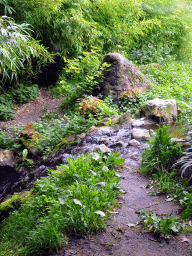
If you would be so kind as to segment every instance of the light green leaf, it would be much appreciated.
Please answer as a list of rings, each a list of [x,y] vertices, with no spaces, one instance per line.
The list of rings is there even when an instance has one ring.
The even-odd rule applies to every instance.
[[[105,215],[106,214],[102,211],[98,211],[100,210],[94,212],[102,216],[103,218]]]

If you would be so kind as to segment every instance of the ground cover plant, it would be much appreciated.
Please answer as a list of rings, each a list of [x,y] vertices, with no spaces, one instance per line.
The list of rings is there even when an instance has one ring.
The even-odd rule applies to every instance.
[[[179,219],[168,216],[170,217],[165,217],[159,218],[155,213],[151,212],[148,213],[143,211],[139,213],[141,214],[140,215],[144,224],[144,231],[147,232],[152,232],[156,233],[160,235],[160,237],[168,238],[174,234],[175,234],[179,233],[182,229],[182,225],[181,224],[178,220]]]
[[[17,105],[21,105],[30,101],[33,100],[39,96],[39,89],[37,84],[30,84],[28,85],[24,84],[20,83],[22,84],[18,84],[9,88],[9,90],[3,90],[3,88],[0,88],[2,93],[1,92],[0,101],[0,120],[2,120],[6,121],[10,119],[13,119],[14,115],[14,106]]]
[[[154,213],[141,213],[141,215],[144,220],[144,225],[148,231],[154,231],[159,233],[165,236],[170,234],[175,232],[179,232],[180,228],[177,228],[180,226],[179,222],[185,222],[192,217],[192,194],[191,196],[192,188],[190,175],[186,176],[189,180],[180,178],[181,174],[184,175],[185,171],[190,170],[191,163],[190,156],[188,159],[188,152],[189,146],[185,150],[186,144],[185,147],[179,142],[171,142],[171,138],[168,132],[169,127],[164,126],[156,131],[153,137],[149,143],[149,148],[145,149],[142,155],[142,164],[141,171],[150,178],[151,184],[152,186],[156,185],[158,188],[158,194],[167,194],[166,201],[172,201],[179,205],[181,212],[181,220],[176,220],[178,219],[168,217],[168,218],[159,219]]]
[[[1,224],[0,247],[0,255],[43,255],[48,252],[59,249],[63,244],[67,244],[67,235],[73,232],[83,234],[87,234],[105,227],[106,220],[111,210],[117,205],[116,198],[119,193],[118,183],[121,179],[116,169],[118,165],[125,161],[119,158],[117,154],[111,153],[101,155],[97,153],[93,153],[88,155],[83,155],[74,160],[68,159],[68,165],[62,165],[56,170],[50,170],[50,175],[46,178],[42,178],[34,184],[29,200],[21,200],[19,209],[11,212],[9,217]],[[0,206],[5,208],[3,204]]]

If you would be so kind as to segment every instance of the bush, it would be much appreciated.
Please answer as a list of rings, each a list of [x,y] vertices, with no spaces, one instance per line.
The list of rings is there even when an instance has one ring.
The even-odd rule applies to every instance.
[[[115,113],[117,114],[116,110],[107,106],[107,104],[101,100],[96,97],[90,96],[84,99],[80,99],[79,106],[79,108],[78,108],[83,116],[88,117],[91,115],[100,119],[105,118],[103,117],[108,117],[115,114]]]
[[[172,143],[170,134],[168,133],[167,132],[170,127],[163,125],[163,127],[157,130],[153,133],[153,137],[150,140],[149,144],[149,148],[147,148],[143,151],[142,156],[142,170],[146,175],[150,176],[153,174],[158,172],[158,171],[162,172],[165,170],[170,171],[171,167],[175,163],[176,159],[180,156],[182,152],[180,146],[175,143],[177,142],[173,142]]]
[[[33,73],[32,68],[31,59],[34,58],[38,59],[38,70],[41,65],[46,63],[52,61],[52,57],[44,47],[37,41],[32,38],[29,33],[30,29],[28,24],[22,23],[24,24],[17,24],[9,17],[4,16],[0,18],[0,33],[1,39],[0,60],[1,58],[0,67],[0,81],[4,82],[7,80],[11,81],[13,80],[17,80],[19,75],[25,74],[25,76],[31,77]]]

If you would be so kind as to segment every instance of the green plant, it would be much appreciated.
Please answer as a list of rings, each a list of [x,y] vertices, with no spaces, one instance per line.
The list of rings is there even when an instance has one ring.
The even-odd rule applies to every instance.
[[[158,217],[155,213],[151,212],[147,213],[142,211],[140,213],[142,220],[144,224],[144,228],[145,232],[152,232],[160,234],[161,237],[168,237],[171,235],[178,233],[182,230],[182,227],[177,218],[170,217],[164,218],[158,218]]]
[[[79,99],[79,107],[78,109],[82,112],[80,113],[86,117],[90,116],[88,115],[93,115],[93,116],[98,118],[101,119],[105,117],[109,117],[110,115],[117,114],[115,109],[110,108],[105,102],[96,97],[90,96],[84,99]]]
[[[52,61],[52,57],[44,47],[37,41],[31,37],[28,31],[30,31],[28,24],[22,23],[24,24],[17,24],[10,18],[3,15],[0,19],[0,25],[1,45],[0,56],[1,60],[0,65],[0,78],[1,82],[5,82],[7,80],[12,81],[13,79],[17,80],[19,74],[24,74],[30,76],[33,74],[31,61],[32,57],[39,59],[38,68],[43,64]]]
[[[25,166],[32,166],[34,163],[32,160],[28,159],[27,160],[28,150],[26,149],[24,149],[22,153],[23,155],[23,163],[18,167]]]
[[[61,94],[68,97],[61,103],[62,108],[70,107],[73,105],[77,98],[81,98],[84,94],[88,95],[92,94],[94,89],[98,88],[98,84],[102,77],[102,71],[108,67],[105,62],[100,68],[101,58],[98,49],[94,49],[89,52],[83,52],[83,55],[73,60],[65,59],[66,65],[64,69],[64,73],[60,79],[59,85],[60,85],[59,89]]]
[[[133,113],[137,111],[141,104],[141,102],[140,97],[142,93],[139,90],[135,89],[131,89],[130,91],[122,93],[118,99],[117,104],[121,112],[127,112],[125,111],[130,110],[132,114]]]
[[[62,245],[67,243],[67,235],[72,232],[87,234],[95,230],[101,229],[105,227],[106,220],[111,210],[117,205],[116,198],[120,193],[118,187],[118,183],[121,178],[117,176],[116,166],[124,162],[124,160],[119,158],[119,155],[113,153],[100,155],[96,153],[88,155],[83,155],[74,160],[68,159],[68,165],[63,165],[57,170],[50,170],[50,174],[46,179],[45,177],[36,182],[33,189],[30,194],[32,198],[23,202],[19,208],[11,213],[9,217],[1,224],[1,229],[4,232],[0,234],[0,255],[3,255],[6,251],[6,255],[16,254],[23,255],[30,255],[32,254],[39,255],[59,249]]]
[[[21,83],[20,84],[11,88],[8,93],[9,93],[11,99],[13,103],[15,103],[21,105],[30,101],[31,100],[33,100],[39,96],[39,89],[37,84],[29,85],[25,85]]]
[[[142,170],[146,175],[150,175],[159,171],[162,172],[165,170],[169,171],[173,164],[176,160],[181,154],[182,152],[180,146],[174,142],[171,141],[171,137],[169,133],[167,132],[169,128],[169,127],[164,125],[159,129],[154,132],[152,137],[150,140],[149,144],[149,148],[147,148],[143,151],[142,156]]]
[[[189,147],[184,150],[181,156],[176,162],[173,166],[174,167],[179,168],[179,173],[181,173],[181,177],[184,178],[184,177],[189,179],[190,181],[192,177],[192,147],[191,143],[189,143]]]

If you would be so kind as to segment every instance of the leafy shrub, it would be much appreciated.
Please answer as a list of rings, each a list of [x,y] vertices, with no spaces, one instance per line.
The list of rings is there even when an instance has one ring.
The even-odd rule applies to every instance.
[[[105,63],[100,68],[101,59],[101,55],[95,49],[90,52],[83,52],[83,56],[78,56],[80,57],[73,60],[69,60],[65,59],[66,64],[63,75],[60,79],[59,85],[59,89],[61,94],[68,97],[62,102],[61,106],[64,108],[73,105],[76,99],[81,97],[85,94],[88,95],[92,94],[92,91],[98,87],[98,83],[102,78],[102,70],[109,66]]]
[[[122,93],[118,99],[117,104],[119,108],[120,111],[125,112],[128,110],[132,113],[136,112],[141,104],[141,100],[140,94],[141,96],[141,91],[140,91],[136,89],[133,89],[127,92]]]
[[[0,103],[0,120],[6,121],[10,119],[13,119],[14,117],[14,110],[10,102],[6,102],[6,105],[5,103],[3,104]],[[1,98],[0,96],[0,100],[1,102]]]
[[[89,155],[83,155],[74,160],[68,159],[68,166],[62,164],[59,169],[50,171],[50,175],[46,178],[45,177],[36,182],[32,191],[29,201],[25,200],[19,209],[12,212],[9,217],[5,220],[1,226],[2,233],[0,235],[0,254],[6,253],[6,255],[16,254],[23,255],[42,255],[48,252],[60,249],[62,245],[67,243],[67,235],[73,232],[84,234],[88,234],[96,230],[100,230],[106,226],[106,220],[111,210],[117,205],[116,199],[119,194],[118,183],[121,179],[115,170],[116,166],[124,162],[124,159],[118,158],[118,154],[111,153],[106,155],[101,155],[94,153]]]
[[[80,99],[79,106],[79,108],[78,109],[82,112],[80,113],[86,117],[90,116],[88,115],[93,115],[94,117],[98,117],[102,119],[102,118],[107,117],[111,115],[115,114],[115,110],[107,106],[107,104],[101,100],[96,97],[90,96],[84,99]]]
[[[52,57],[44,47],[37,41],[31,37],[28,31],[30,31],[28,24],[22,23],[24,24],[17,24],[10,18],[3,15],[0,19],[0,31],[1,41],[0,60],[1,58],[0,67],[0,79],[2,83],[8,80],[12,81],[13,79],[17,80],[19,74],[25,74],[25,76],[32,76],[33,73],[31,61],[32,57],[38,59],[38,68],[43,64],[52,61]]]
[[[167,132],[170,127],[163,125],[163,127],[157,130],[153,133],[153,137],[150,140],[149,144],[149,148],[147,148],[143,151],[142,156],[142,170],[146,175],[150,175],[159,171],[162,172],[165,170],[169,171],[171,168],[173,164],[182,152],[180,146],[175,143],[177,142],[173,142],[172,143],[170,134],[168,133]]]
[[[39,96],[39,89],[37,84],[29,85],[28,86],[21,83],[16,87],[12,87],[9,93],[11,98],[14,103],[21,105],[30,101],[31,100],[33,100]]]

